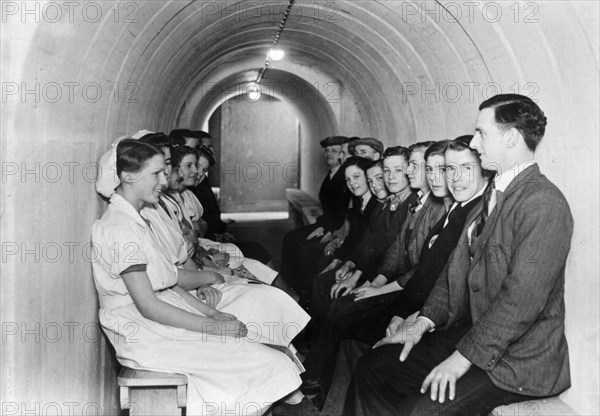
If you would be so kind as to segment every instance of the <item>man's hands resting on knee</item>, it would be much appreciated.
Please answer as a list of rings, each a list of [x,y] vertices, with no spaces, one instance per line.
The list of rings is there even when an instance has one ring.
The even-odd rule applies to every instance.
[[[446,390],[448,388],[448,396],[449,400],[454,400],[456,389],[456,383],[471,367],[471,362],[466,358],[456,349],[453,354],[433,369],[424,380],[420,392],[424,394],[430,387],[430,398],[434,401],[438,400],[440,404],[445,402]]]
[[[438,401],[443,404],[448,390],[448,400],[454,400],[456,391],[456,383],[470,368],[472,363],[457,350],[453,354],[434,368],[423,381],[420,391],[423,394],[430,390],[430,397],[432,401]],[[419,343],[425,333],[431,330],[432,326],[430,321],[422,317],[417,317],[418,313],[415,313],[405,320],[396,316],[392,319],[386,330],[386,337],[376,343],[373,348],[388,344],[405,344],[399,358],[401,362],[405,361],[413,347]]]

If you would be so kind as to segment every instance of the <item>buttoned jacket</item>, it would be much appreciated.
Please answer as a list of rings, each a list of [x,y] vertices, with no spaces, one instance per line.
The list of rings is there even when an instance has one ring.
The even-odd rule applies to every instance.
[[[488,218],[470,259],[468,245],[468,227],[481,211],[481,204],[472,213],[466,224],[457,247],[422,309],[421,314],[431,319],[441,329],[447,328],[470,312],[473,326],[457,344],[457,350],[473,364],[486,371],[495,385],[502,389],[522,394],[537,396],[555,395],[570,387],[569,360],[567,343],[564,331],[565,305],[564,301],[565,267],[573,230],[573,221],[568,204],[560,190],[541,174],[536,164],[524,170],[513,180],[505,191],[497,193],[497,205]]]

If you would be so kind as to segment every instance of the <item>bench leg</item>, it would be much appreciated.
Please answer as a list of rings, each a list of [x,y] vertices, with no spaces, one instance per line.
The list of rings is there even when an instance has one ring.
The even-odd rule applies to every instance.
[[[153,387],[151,388],[130,388],[130,416],[181,416],[183,411],[178,405],[178,401],[177,388],[173,387]],[[181,398],[179,402],[181,405]]]

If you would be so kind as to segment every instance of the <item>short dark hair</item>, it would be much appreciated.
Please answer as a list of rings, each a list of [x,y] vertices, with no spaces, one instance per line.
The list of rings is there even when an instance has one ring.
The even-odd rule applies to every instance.
[[[170,132],[169,136],[173,145],[178,146],[184,146],[186,142],[185,138],[188,137],[194,137],[192,131],[188,129],[175,129]]]
[[[150,133],[145,135],[141,137],[138,141],[152,145],[160,150],[167,147],[172,155],[173,151],[173,147],[170,138],[165,133],[160,132],[156,133]]]
[[[407,161],[408,161],[409,153],[409,149],[405,147],[401,146],[391,146],[393,147],[389,147],[383,152],[382,159],[385,159],[394,156],[401,156]]]
[[[216,161],[214,155],[214,153],[210,151],[210,149],[204,145],[200,145],[195,148],[198,157],[200,156],[204,157],[208,160],[209,164],[209,167],[213,167],[215,165]]]
[[[372,168],[377,166],[383,169],[383,159],[377,159],[379,160],[375,160],[371,161],[370,165],[365,169],[368,170]]]
[[[212,136],[207,132],[200,130],[193,130],[189,133],[191,133],[191,137],[198,139],[200,139],[207,138],[212,139]]]
[[[372,160],[357,156],[352,156],[348,158],[347,158],[341,167],[342,172],[345,172],[346,169],[351,166],[355,166],[359,168],[365,172],[365,177],[366,175],[366,171],[371,163],[371,161]]]
[[[423,150],[425,152],[429,147],[435,143],[435,141],[421,141],[423,142],[418,142],[413,144],[409,146],[408,151],[409,149],[409,154],[408,158],[410,158],[411,154],[415,151],[419,150]]]
[[[547,119],[541,109],[531,98],[518,94],[499,94],[484,101],[479,107],[480,111],[486,108],[493,108],[495,115],[495,121],[502,129],[507,130],[514,127],[521,133],[529,149],[535,150],[545,133],[545,129],[547,124]]]
[[[148,160],[157,155],[163,155],[162,151],[154,146],[134,139],[124,139],[117,144],[117,154],[116,167],[117,175],[120,176],[122,172],[136,173],[140,171]]]
[[[479,157],[477,151],[470,147],[470,143],[474,136],[472,135],[464,135],[456,138],[448,143],[447,150],[453,150],[457,151],[468,150],[472,151],[475,155]]]
[[[442,140],[440,141],[434,142],[433,144],[429,146],[425,152],[425,153],[424,157],[426,161],[430,156],[439,155],[444,156],[447,147],[450,142],[449,140]]]

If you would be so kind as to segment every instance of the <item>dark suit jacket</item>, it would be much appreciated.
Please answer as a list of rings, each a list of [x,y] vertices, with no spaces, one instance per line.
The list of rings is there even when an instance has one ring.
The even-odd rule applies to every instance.
[[[564,332],[564,276],[566,259],[569,251],[573,227],[573,221],[567,201],[559,190],[534,165],[524,170],[513,180],[504,193],[498,193],[497,205],[488,219],[475,248],[473,259],[469,263],[467,228],[480,208],[473,211],[463,230],[458,246],[420,313],[431,319],[441,328],[447,328],[470,312],[473,326],[457,344],[457,349],[476,366],[486,371],[495,385],[504,390],[535,396],[555,395],[570,387],[568,348]]]
[[[357,269],[363,272],[363,279],[370,280],[375,277],[378,269],[378,265],[389,247],[395,242],[401,229],[408,217],[409,209],[410,205],[416,201],[417,197],[416,192],[411,192],[397,207],[395,211],[390,210],[390,201],[387,201],[380,210],[372,214],[370,221],[361,241],[349,258],[355,263]]]
[[[404,287],[414,273],[419,262],[422,248],[432,228],[445,214],[445,207],[442,200],[430,193],[420,210],[414,214],[409,211],[407,218],[398,235],[395,242],[387,250],[377,273],[385,276],[390,283],[396,277],[400,286]]]
[[[437,279],[447,263],[460,238],[461,232],[470,213],[477,205],[482,197],[478,197],[464,206],[456,207],[446,226],[444,226],[448,214],[444,215],[431,230],[423,245],[418,265],[414,273],[395,302],[395,315],[405,318],[421,308],[424,304]],[[437,236],[433,244],[429,247],[430,242],[434,236]]]
[[[321,203],[324,214],[317,218],[316,223],[317,227],[322,227],[327,231],[332,231],[337,229],[343,224],[350,199],[350,192],[347,190],[344,173],[341,168],[336,171],[332,178],[327,174],[321,186],[319,193],[319,199]]]

